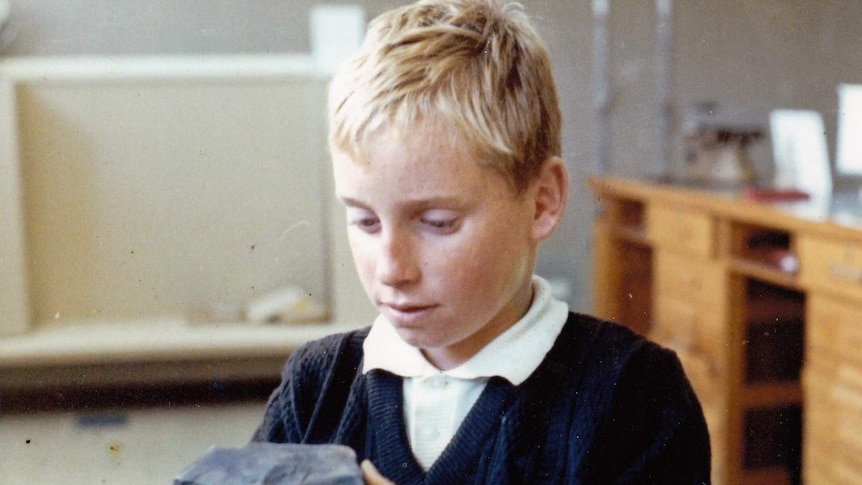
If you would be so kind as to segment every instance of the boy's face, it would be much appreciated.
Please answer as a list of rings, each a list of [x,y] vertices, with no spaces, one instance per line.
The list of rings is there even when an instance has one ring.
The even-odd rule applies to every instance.
[[[531,279],[537,243],[533,228],[535,205],[530,188],[523,195],[516,195],[501,175],[490,169],[481,167],[461,149],[439,141],[448,139],[448,134],[408,138],[407,143],[396,137],[384,133],[373,138],[368,148],[368,163],[358,163],[343,152],[335,151],[333,158],[336,194],[346,207],[349,241],[360,279],[371,300],[407,343],[421,349],[430,362],[441,369],[452,368],[465,361],[515,322],[526,312],[532,297]]]

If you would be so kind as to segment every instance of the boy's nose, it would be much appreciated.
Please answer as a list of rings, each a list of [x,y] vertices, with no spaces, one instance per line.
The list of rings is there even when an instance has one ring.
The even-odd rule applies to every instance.
[[[376,264],[376,274],[378,281],[388,286],[399,287],[417,281],[420,274],[419,266],[415,262],[415,251],[410,236],[399,231],[392,231],[381,238],[381,245]]]

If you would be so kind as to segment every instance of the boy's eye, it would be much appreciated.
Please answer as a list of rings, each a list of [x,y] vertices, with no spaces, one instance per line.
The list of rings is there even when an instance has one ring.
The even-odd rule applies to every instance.
[[[458,223],[459,219],[456,214],[455,214],[450,211],[443,211],[435,210],[425,213],[421,218],[421,223],[435,230],[444,231],[450,231],[455,229]]]
[[[423,223],[431,227],[441,229],[451,227],[454,225],[454,220],[426,219],[423,219]]]
[[[363,218],[357,221],[356,225],[363,228],[372,228],[376,226],[378,222],[376,219],[368,217],[369,218]]]
[[[379,226],[379,219],[372,214],[366,213],[364,211],[359,213],[348,214],[348,224],[354,226],[365,232],[374,232]]]

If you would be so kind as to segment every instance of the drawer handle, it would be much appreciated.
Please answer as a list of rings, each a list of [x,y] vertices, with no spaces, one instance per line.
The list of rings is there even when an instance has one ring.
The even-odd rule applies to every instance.
[[[830,264],[829,271],[830,275],[838,279],[846,280],[857,283],[862,283],[862,268],[853,267],[836,263]]]

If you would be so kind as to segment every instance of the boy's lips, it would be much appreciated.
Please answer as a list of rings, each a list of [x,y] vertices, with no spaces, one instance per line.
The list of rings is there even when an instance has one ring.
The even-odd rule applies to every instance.
[[[408,323],[421,318],[435,309],[438,305],[434,304],[418,303],[394,303],[380,302],[379,306],[400,323]]]

